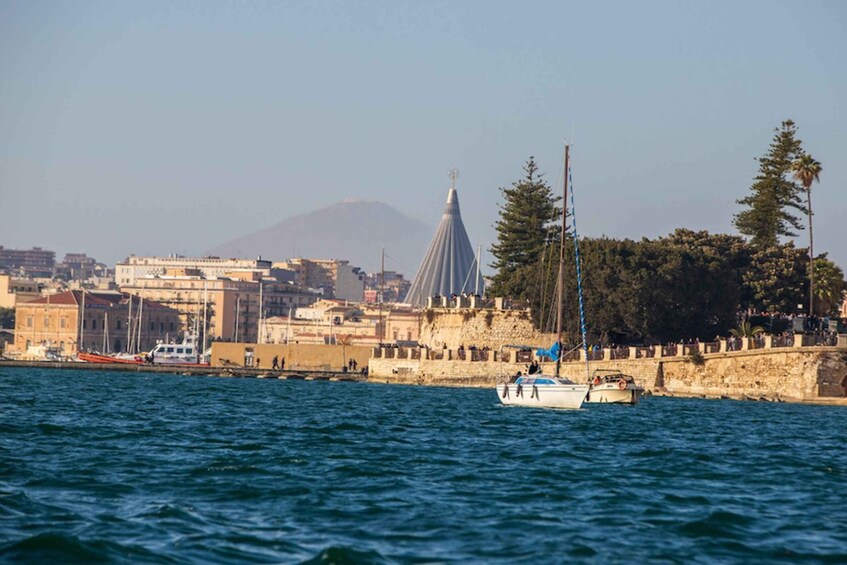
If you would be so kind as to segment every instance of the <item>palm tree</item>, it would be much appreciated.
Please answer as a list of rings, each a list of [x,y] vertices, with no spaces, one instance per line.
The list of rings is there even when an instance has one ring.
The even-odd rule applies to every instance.
[[[810,285],[809,292],[809,316],[814,315],[814,265],[813,242],[811,195],[811,186],[814,181],[819,181],[819,175],[822,170],[821,164],[813,158],[810,154],[805,153],[792,163],[793,176],[803,185],[806,192],[807,200],[807,210],[809,226],[809,237],[810,241],[809,256],[810,257],[809,268]]]
[[[762,326],[751,326],[750,322],[746,320],[742,320],[737,328],[731,329],[729,330],[731,335],[735,337],[754,337],[766,331]]]

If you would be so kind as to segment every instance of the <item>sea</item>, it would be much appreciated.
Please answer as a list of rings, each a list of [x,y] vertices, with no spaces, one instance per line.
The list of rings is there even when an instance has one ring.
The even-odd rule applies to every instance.
[[[494,390],[93,371],[0,368],[0,561],[40,563],[296,563],[323,564],[456,563],[846,563],[847,554],[847,407],[654,397],[634,406],[590,405],[576,412],[501,406]]]

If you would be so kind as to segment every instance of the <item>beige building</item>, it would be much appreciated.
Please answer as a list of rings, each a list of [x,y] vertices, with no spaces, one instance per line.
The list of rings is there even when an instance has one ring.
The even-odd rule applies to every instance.
[[[273,267],[294,271],[294,282],[301,286],[321,290],[325,298],[332,298],[356,302],[362,302],[364,295],[365,281],[365,274],[360,268],[351,266],[347,260],[327,259],[329,260],[296,258],[287,261],[274,263]]]
[[[0,308],[15,308],[16,304],[31,301],[40,298],[42,286],[36,280],[19,278],[6,274],[0,274]]]
[[[23,355],[33,346],[43,346],[56,350],[61,356],[74,356],[80,349],[104,352],[147,351],[153,348],[158,341],[179,338],[179,319],[176,311],[150,300],[142,302],[138,297],[120,293],[73,290],[42,297],[30,302],[18,304],[16,308],[15,342],[7,351]]]
[[[317,294],[291,284],[264,278],[260,271],[243,271],[229,272],[224,276],[205,277],[198,269],[184,268],[167,268],[162,276],[136,277],[135,283],[122,285],[121,290],[170,306],[179,312],[181,332],[198,333],[199,342],[217,340],[240,342],[255,342],[259,340],[260,298],[263,305],[262,320],[285,313],[301,306],[307,306],[319,298]]]
[[[224,259],[217,257],[187,257],[176,255],[166,257],[143,257],[131,256],[123,262],[116,265],[115,274],[115,279],[118,286],[135,285],[137,279],[146,278],[165,275],[168,269],[191,269],[197,271],[205,278],[223,277],[235,272],[259,272],[266,277],[271,277],[272,261],[260,259]]]
[[[292,317],[284,316],[269,318],[264,326],[266,331],[264,342],[282,344],[336,344],[374,346],[380,343],[417,342],[420,334],[420,315],[411,309],[385,305],[382,309],[362,304],[350,304],[344,301],[324,299],[307,308],[298,308]]]

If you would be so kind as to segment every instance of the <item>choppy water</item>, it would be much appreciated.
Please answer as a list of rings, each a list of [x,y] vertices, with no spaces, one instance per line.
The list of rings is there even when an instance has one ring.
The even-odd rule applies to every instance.
[[[30,561],[368,563],[485,562],[517,563],[592,562],[702,562],[847,561],[847,408],[802,405],[654,398],[636,407],[596,406],[577,412],[500,407],[494,391],[377,385],[0,368],[0,560]]]

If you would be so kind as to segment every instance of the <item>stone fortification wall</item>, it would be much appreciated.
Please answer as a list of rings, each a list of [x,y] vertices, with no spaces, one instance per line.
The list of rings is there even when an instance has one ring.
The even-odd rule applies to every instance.
[[[618,370],[633,376],[638,383],[646,389],[669,395],[744,398],[770,397],[791,400],[809,400],[847,397],[847,347],[829,347],[812,346],[721,352],[704,354],[700,363],[685,355],[591,361],[590,369]],[[516,354],[507,356],[504,362],[493,350],[475,360],[469,354],[460,360],[458,352],[441,353],[445,359],[414,358],[371,358],[370,363],[371,378],[380,381],[423,385],[493,387],[500,378],[526,369],[526,360],[517,361]],[[579,382],[586,381],[585,362],[563,363],[561,374]]]
[[[487,346],[496,350],[505,344],[524,344],[548,347],[555,341],[555,336],[538,332],[534,329],[529,310],[505,310],[493,308],[427,308],[421,316],[420,342],[434,349],[442,348],[445,344],[448,349],[458,349],[462,344],[466,347],[473,345],[480,347]]]
[[[656,387],[674,394],[757,398],[761,396],[806,400],[829,397],[847,397],[847,350],[831,347],[778,350],[760,350],[741,352],[734,352],[705,356],[704,363],[699,365],[683,359],[665,359],[662,363],[662,373],[657,377]]]
[[[372,351],[371,347],[312,344],[263,344],[212,342],[211,365],[218,367],[244,367],[248,357],[248,350],[252,353],[252,366],[265,369],[271,369],[273,356],[277,356],[280,360],[284,358],[286,363],[286,369],[299,370],[340,371],[352,358],[356,361],[358,370],[367,366]],[[261,363],[255,365],[257,358]]]

